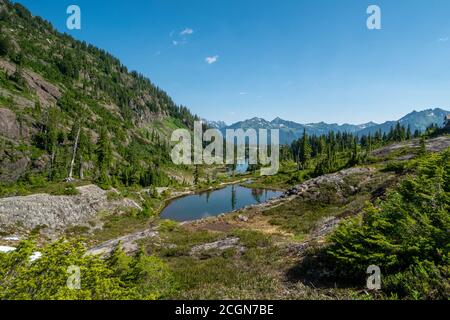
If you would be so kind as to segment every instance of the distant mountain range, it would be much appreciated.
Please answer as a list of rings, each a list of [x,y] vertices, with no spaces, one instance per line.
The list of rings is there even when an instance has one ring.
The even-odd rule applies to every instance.
[[[361,135],[373,134],[379,130],[386,134],[398,122],[405,127],[410,126],[412,133],[416,130],[423,131],[432,124],[436,124],[442,126],[446,115],[450,114],[450,112],[439,108],[434,109],[428,109],[420,112],[414,111],[410,113],[398,120],[394,121],[388,121],[381,124],[370,122],[358,125],[348,124],[338,125],[340,124],[328,124],[323,122],[317,123],[302,124],[277,118],[271,121],[256,117],[248,120],[242,121],[229,125],[222,121],[207,121],[209,126],[220,130],[224,134],[226,129],[242,129],[246,130],[252,128],[256,130],[261,129],[280,129],[280,143],[285,144],[289,144],[303,135],[304,129],[310,135],[318,135],[327,134],[332,131],[337,132],[346,132]]]

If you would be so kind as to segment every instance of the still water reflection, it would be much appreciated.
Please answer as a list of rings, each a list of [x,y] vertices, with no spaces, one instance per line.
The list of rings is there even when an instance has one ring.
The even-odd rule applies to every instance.
[[[209,191],[198,194],[186,196],[173,201],[161,212],[161,219],[168,219],[181,222],[184,221],[190,221],[204,218],[210,216],[215,216],[251,205],[265,202],[282,194],[280,191],[257,189],[238,185],[230,185],[221,189]]]

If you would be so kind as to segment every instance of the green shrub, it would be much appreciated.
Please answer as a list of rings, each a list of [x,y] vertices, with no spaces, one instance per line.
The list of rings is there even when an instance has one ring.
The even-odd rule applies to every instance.
[[[171,232],[176,228],[177,228],[179,224],[176,222],[172,220],[162,220],[159,225],[159,230],[163,232]]]
[[[46,179],[42,176],[41,175],[37,175],[27,174],[24,180],[31,186],[34,187],[45,187],[48,183]]]
[[[76,188],[74,185],[68,185],[64,190],[64,195],[77,195],[81,193]]]
[[[440,155],[430,154],[416,162],[417,168],[414,176],[409,177],[376,206],[371,205],[366,208],[363,215],[341,224],[330,237],[331,245],[328,250],[328,255],[334,262],[339,274],[349,278],[364,278],[368,265],[376,265],[380,267],[385,280],[383,290],[387,293],[397,295],[404,298],[424,298],[447,299],[449,295],[450,281],[449,275],[450,261],[449,257],[450,239],[448,232],[450,228],[450,149]]]
[[[22,241],[14,252],[6,253],[0,253],[0,300],[106,300],[129,299],[143,299],[147,300],[163,298],[173,292],[177,287],[170,271],[165,263],[158,258],[145,255],[141,250],[135,257],[128,257],[117,247],[107,260],[103,260],[96,256],[88,255],[82,242],[78,240],[67,241],[60,240],[43,248],[37,249],[34,243],[29,241]],[[80,271],[80,290],[70,289],[67,285],[68,279],[71,274],[68,270],[72,266],[78,267]],[[34,261],[30,261],[30,256],[39,249],[43,256]]]
[[[388,162],[383,170],[385,172],[394,172],[398,174],[403,174],[406,170],[406,164],[403,162],[395,161],[391,161],[389,162]]]
[[[168,266],[163,261],[156,257],[152,256],[147,256],[142,249],[133,257],[126,256],[119,244],[107,260],[107,264],[114,274],[118,276],[125,285],[124,287],[133,288],[141,299],[152,300],[167,297],[177,290],[177,285]]]
[[[123,198],[123,196],[119,193],[115,191],[109,191],[108,193],[107,191],[106,197],[107,195],[107,200],[110,201],[115,201],[122,200]]]
[[[143,205],[143,209],[141,210],[140,215],[141,216],[145,218],[149,218],[155,215],[155,211],[154,210],[151,202],[149,201],[145,201]]]
[[[48,190],[51,195],[60,195],[73,196],[78,195],[81,193],[76,189],[75,185],[69,184],[55,184],[53,185],[48,185]]]
[[[11,45],[9,40],[5,37],[0,37],[0,56],[7,56],[11,49]]]
[[[418,262],[416,264],[412,265],[405,271],[397,273],[392,275],[388,275],[384,280],[385,285],[393,292],[397,295],[414,299],[440,299],[438,298],[448,299],[450,292],[450,261],[447,261],[446,265],[435,266],[437,265],[433,262],[429,261]],[[447,254],[447,260],[449,257]]]
[[[301,172],[297,172],[293,173],[288,181],[288,182],[290,185],[294,185],[298,184],[303,183],[304,180],[302,172],[300,171]]]

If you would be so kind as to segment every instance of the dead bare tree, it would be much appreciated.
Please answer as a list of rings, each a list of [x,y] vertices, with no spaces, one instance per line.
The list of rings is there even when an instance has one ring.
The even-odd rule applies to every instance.
[[[75,159],[77,152],[79,139],[81,131],[81,125],[79,125],[76,136],[73,151],[73,153],[70,166],[68,178],[67,177],[66,181],[73,181],[73,168],[75,163]]]

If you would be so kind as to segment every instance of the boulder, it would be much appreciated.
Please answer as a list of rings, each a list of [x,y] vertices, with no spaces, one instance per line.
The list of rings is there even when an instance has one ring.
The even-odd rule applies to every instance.
[[[243,215],[239,215],[237,218],[239,221],[247,223],[245,222],[248,222],[249,218],[248,217]]]

